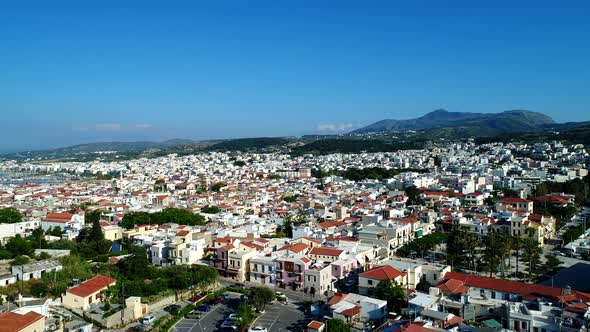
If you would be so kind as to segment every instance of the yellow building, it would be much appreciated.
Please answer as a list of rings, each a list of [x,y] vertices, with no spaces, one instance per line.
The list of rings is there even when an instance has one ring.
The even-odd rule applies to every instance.
[[[102,275],[98,275],[76,286],[69,288],[66,292],[66,294],[62,296],[62,301],[63,305],[69,308],[76,309],[86,310],[94,303],[102,302],[102,292],[107,289],[107,288],[116,284],[116,279],[110,278]]]
[[[17,313],[9,312],[5,312],[0,314],[0,332],[44,332],[45,328],[45,318],[44,316],[33,311],[32,311],[22,315]]]

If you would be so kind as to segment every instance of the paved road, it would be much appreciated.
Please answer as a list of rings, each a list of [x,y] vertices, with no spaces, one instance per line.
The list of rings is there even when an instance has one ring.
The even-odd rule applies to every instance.
[[[228,304],[215,304],[209,312],[203,314],[200,319],[191,319],[183,318],[177,323],[171,331],[176,332],[198,332],[217,331],[221,331],[221,325],[223,322],[230,314],[235,312],[235,308],[231,308]],[[227,292],[228,298],[238,300],[241,294]]]
[[[267,307],[266,312],[259,317],[251,326],[261,326],[265,327],[270,331],[276,332],[297,331],[305,331],[307,325],[311,319],[308,315],[305,314],[305,309],[297,303],[290,302],[287,304],[282,304],[278,302]]]

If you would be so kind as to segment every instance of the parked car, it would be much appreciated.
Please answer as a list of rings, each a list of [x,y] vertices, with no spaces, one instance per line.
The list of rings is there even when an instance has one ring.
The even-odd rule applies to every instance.
[[[204,295],[197,295],[192,297],[188,300],[193,303],[194,303],[199,301],[204,298]]]
[[[208,312],[210,310],[210,306],[208,305],[202,305],[198,307],[197,310],[203,312]]]
[[[179,305],[173,304],[164,308],[164,312],[165,311],[173,315],[176,315],[181,307]]]
[[[225,302],[225,298],[223,296],[219,296],[215,298],[216,303],[223,303]]]
[[[257,327],[253,327],[248,330],[248,332],[268,332],[268,329],[264,327],[260,326],[255,326]]]
[[[221,327],[224,329],[230,329],[236,331],[239,329],[239,322],[236,320],[231,319],[227,318],[222,324]]]
[[[275,292],[275,296],[277,300],[277,301],[282,302],[287,302],[288,300],[287,296],[284,293],[280,292]]]
[[[147,315],[149,316],[144,316],[141,321],[143,325],[147,325],[151,324],[155,321],[155,317],[151,315]]]
[[[201,317],[201,313],[198,311],[193,311],[191,312],[185,316],[188,319],[200,319]]]

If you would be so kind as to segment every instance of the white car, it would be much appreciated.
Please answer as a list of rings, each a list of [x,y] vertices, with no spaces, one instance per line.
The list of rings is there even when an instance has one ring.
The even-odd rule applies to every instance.
[[[142,318],[142,321],[141,321],[143,325],[148,325],[154,322],[155,321],[155,317],[150,315]]]
[[[257,327],[253,327],[248,330],[248,332],[268,332],[267,328],[260,326],[255,326]]]

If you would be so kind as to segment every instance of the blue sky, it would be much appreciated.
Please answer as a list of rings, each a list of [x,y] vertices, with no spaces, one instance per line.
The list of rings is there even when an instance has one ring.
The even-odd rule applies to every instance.
[[[0,107],[3,124],[0,131],[0,150],[55,147],[104,140],[159,140],[173,138],[209,139],[234,137],[279,136],[342,132],[386,118],[412,118],[441,107],[451,111],[494,112],[517,108],[544,112],[560,122],[589,120],[588,105],[590,101],[590,1],[547,2],[539,1],[405,1],[312,2],[253,1],[213,2],[209,5],[178,1],[166,8],[163,2],[101,1],[91,7],[86,1],[30,1],[14,5],[0,4]]]

